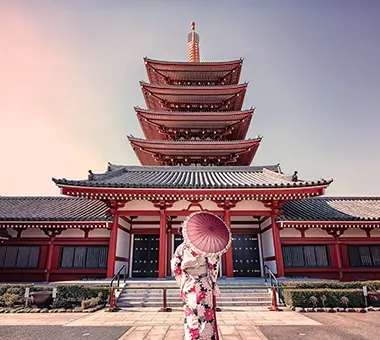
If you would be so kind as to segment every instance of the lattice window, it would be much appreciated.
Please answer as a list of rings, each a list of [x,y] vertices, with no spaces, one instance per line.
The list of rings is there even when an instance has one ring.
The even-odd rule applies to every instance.
[[[287,267],[315,268],[322,267],[330,267],[330,262],[329,257],[328,246],[324,245],[283,245],[282,247],[284,266]]]
[[[60,261],[59,265],[60,269],[107,269],[108,246],[62,246],[60,253]]]
[[[30,269],[34,269],[38,268],[40,252],[41,246],[32,246],[0,245],[0,268],[7,268]]]
[[[380,245],[347,245],[350,263],[350,267],[380,267]]]

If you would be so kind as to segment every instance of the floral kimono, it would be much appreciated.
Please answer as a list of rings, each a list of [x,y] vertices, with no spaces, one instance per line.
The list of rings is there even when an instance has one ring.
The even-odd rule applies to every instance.
[[[194,339],[201,340],[214,340],[218,339],[215,333],[215,319],[213,301],[213,294],[219,297],[219,291],[216,282],[219,266],[219,256],[204,257],[191,250],[185,243],[181,243],[177,248],[171,261],[171,267],[176,280],[180,288],[180,296],[184,303],[184,328],[186,340]]]

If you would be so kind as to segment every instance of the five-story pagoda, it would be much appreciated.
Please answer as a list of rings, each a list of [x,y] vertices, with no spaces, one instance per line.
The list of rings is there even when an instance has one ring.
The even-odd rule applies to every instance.
[[[107,172],[98,174],[89,171],[88,179],[82,180],[53,179],[64,195],[105,201],[113,218],[109,237],[107,277],[112,277],[115,272],[126,266],[131,277],[163,277],[170,276],[169,259],[178,241],[175,235],[182,222],[194,210],[208,210],[222,217],[231,228],[233,239],[232,246],[223,258],[221,273],[227,277],[240,276],[263,276],[264,266],[269,266],[279,277],[284,275],[280,233],[280,226],[276,221],[284,202],[322,195],[332,180],[301,180],[282,174],[279,165],[250,166],[262,138],[245,139],[255,109],[241,110],[248,84],[239,82],[243,60],[220,62],[200,62],[199,49],[199,37],[192,22],[188,42],[188,62],[157,61],[148,58],[144,59],[149,81],[140,83],[148,109],[134,108],[146,139],[141,139],[129,136],[129,140],[142,166],[108,164]]]
[[[192,22],[188,42],[188,62],[172,62],[160,61],[144,58],[145,64],[150,83],[140,82],[148,110],[137,108],[135,110],[145,136],[146,140],[129,137],[129,141],[142,165],[201,165],[205,166],[212,165],[222,166],[233,165],[250,165],[261,141],[260,137],[253,139],[245,140],[254,109],[242,110],[245,93],[247,89],[247,83],[239,84],[239,80],[243,61],[242,59],[224,62],[200,62],[199,49],[199,37],[195,30],[195,23]]]

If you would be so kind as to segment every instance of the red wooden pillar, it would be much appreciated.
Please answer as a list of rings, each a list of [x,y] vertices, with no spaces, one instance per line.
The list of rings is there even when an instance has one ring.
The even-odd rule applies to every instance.
[[[50,278],[50,273],[52,265],[52,261],[54,248],[54,244],[55,236],[62,234],[62,230],[58,230],[46,229],[42,231],[44,231],[45,235],[49,236],[48,251],[46,260],[45,265],[45,273],[44,278],[45,282],[49,282]]]
[[[172,224],[171,219],[168,223],[167,228],[167,236],[166,234],[167,240],[167,250],[168,248],[167,255],[167,267],[166,274],[167,276],[171,276],[171,271],[170,262],[172,255],[172,254],[174,251],[172,248],[172,240],[173,236],[172,228]]]
[[[129,246],[128,263],[128,278],[131,277],[132,270],[131,265],[132,267],[132,256],[133,252],[132,245],[132,239],[133,229],[132,231],[133,225],[133,220],[131,217],[130,227],[129,232],[130,230],[129,237]]]
[[[158,278],[165,278],[166,276],[166,256],[167,238],[166,231],[167,225],[165,208],[164,207],[160,207],[160,232],[159,249],[158,270]]]
[[[342,260],[341,249],[339,240],[338,236],[335,236],[335,243],[334,245],[336,253],[338,269],[339,275],[339,277],[340,281],[343,277],[342,268]]]
[[[45,273],[44,278],[45,282],[49,282],[50,276],[51,265],[52,261],[54,246],[54,238],[55,238],[54,234],[50,235],[49,238],[48,250],[45,267]]]
[[[117,209],[112,209],[111,212],[113,212],[114,220],[111,229],[109,243],[108,257],[107,270],[107,278],[112,278],[114,275],[115,264],[116,252],[117,241],[118,225],[118,221],[119,213]]]
[[[225,272],[227,277],[232,277],[234,276],[233,267],[233,261],[232,244],[231,246],[227,251],[225,255]],[[225,206],[224,211],[224,220],[228,227],[231,229],[230,212],[230,208],[227,206]]]
[[[279,277],[283,277],[284,275],[284,268],[283,259],[279,229],[275,219],[279,212],[280,211],[276,208],[272,208],[274,207],[272,205],[271,220],[272,232],[276,262],[277,276]]]

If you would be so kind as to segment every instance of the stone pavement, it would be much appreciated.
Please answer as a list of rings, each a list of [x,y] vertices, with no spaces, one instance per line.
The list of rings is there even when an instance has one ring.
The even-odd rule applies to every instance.
[[[85,326],[98,326],[102,327],[113,326],[133,326],[118,339],[123,340],[180,340],[183,336],[182,324],[183,320],[183,314],[181,309],[176,309],[169,313],[162,313],[157,311],[157,308],[134,308],[116,313],[109,313],[104,310],[89,314],[84,313],[40,314],[2,314],[0,317],[0,326],[13,325],[60,325],[64,327]],[[223,308],[223,311],[218,313],[217,316],[221,340],[230,340],[245,339],[250,340],[267,339],[259,330],[256,326],[265,325],[273,325],[312,326],[321,324],[301,314],[289,311],[275,312],[270,312],[261,308],[247,307],[241,307],[237,308]]]

